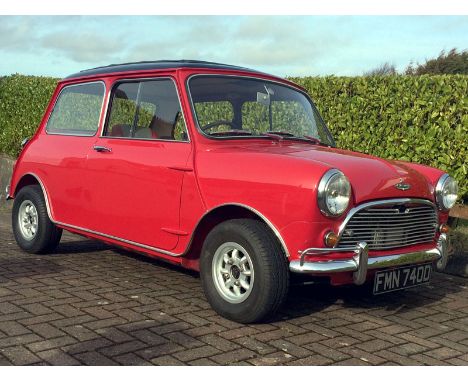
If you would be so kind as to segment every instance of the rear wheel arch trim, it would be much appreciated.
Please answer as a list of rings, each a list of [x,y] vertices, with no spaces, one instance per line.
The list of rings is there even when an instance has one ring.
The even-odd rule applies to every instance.
[[[15,187],[13,196],[16,197],[16,196],[20,190],[19,191],[17,187],[21,180],[23,179],[27,176],[31,176],[36,179],[37,182],[41,188],[44,196],[47,212],[49,219],[54,223],[56,223],[54,219],[53,219],[51,206],[49,200],[49,196],[46,188],[39,176],[34,173],[29,172],[22,175],[18,182],[17,181]]]

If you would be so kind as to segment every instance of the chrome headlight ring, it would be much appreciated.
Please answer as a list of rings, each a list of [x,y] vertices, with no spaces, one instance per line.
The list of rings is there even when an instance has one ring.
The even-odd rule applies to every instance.
[[[444,211],[448,210],[454,206],[457,198],[458,189],[458,185],[455,179],[454,179],[447,174],[443,174],[439,179],[436,186],[435,191],[435,198],[439,209]]]
[[[319,183],[317,197],[318,203],[321,213],[327,216],[337,217],[344,213],[348,207],[351,197],[351,184],[345,175],[340,171],[336,169],[329,169],[322,177]]]

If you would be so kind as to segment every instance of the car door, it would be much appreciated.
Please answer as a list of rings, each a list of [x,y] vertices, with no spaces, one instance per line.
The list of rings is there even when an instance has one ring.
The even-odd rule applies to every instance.
[[[183,179],[191,149],[175,83],[172,79],[167,77],[141,81],[119,81],[113,85],[106,121],[101,136],[96,139],[88,154],[88,191],[86,197],[95,214],[88,226],[93,231],[126,241],[169,251],[177,246],[178,238],[180,198]]]
[[[42,182],[49,198],[50,207],[53,220],[59,223],[80,227],[86,226],[91,212],[84,202],[84,196],[86,184],[86,158],[90,147],[95,140],[98,129],[105,91],[105,84],[101,80],[76,84],[67,84],[61,89],[47,122],[46,128],[42,136],[34,141],[34,145],[30,157],[33,164],[32,171]]]

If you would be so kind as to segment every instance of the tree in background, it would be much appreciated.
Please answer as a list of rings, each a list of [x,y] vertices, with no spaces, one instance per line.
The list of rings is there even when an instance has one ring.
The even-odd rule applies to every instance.
[[[378,67],[364,73],[364,76],[377,76],[394,75],[398,74],[396,70],[395,64],[391,64],[387,62],[383,64],[382,64]]]
[[[466,50],[459,52],[455,48],[446,53],[443,49],[437,58],[426,60],[425,64],[417,64],[415,67],[411,62],[405,71],[405,74],[410,75],[437,74],[468,74],[468,51]]]

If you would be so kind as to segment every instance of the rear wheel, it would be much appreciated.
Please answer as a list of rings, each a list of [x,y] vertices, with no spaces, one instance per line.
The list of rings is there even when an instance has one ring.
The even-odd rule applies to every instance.
[[[29,253],[45,253],[53,251],[59,243],[62,234],[62,230],[56,227],[51,221],[48,216],[46,203],[40,186],[36,185],[31,185],[23,188],[19,191],[14,200],[12,215],[12,225],[15,238],[20,248]]]
[[[243,323],[249,323],[261,321],[274,314],[286,298],[289,285],[289,272],[286,260],[277,239],[265,224],[256,220],[244,219],[236,219],[221,223],[210,232],[205,241],[200,260],[200,274],[205,294],[213,309],[221,315],[231,320]]]

